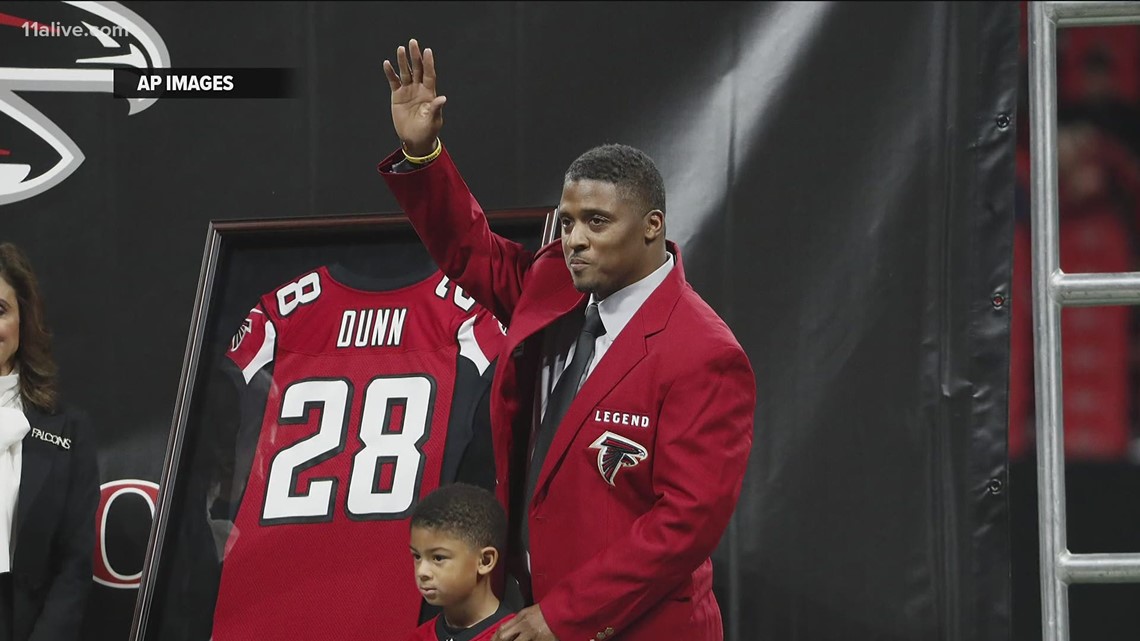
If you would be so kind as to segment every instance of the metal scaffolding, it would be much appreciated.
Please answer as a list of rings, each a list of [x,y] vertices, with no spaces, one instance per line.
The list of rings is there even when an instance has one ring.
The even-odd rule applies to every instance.
[[[1094,554],[1073,554],[1067,550],[1065,500],[1061,360],[1061,307],[1140,304],[1140,273],[1064,274],[1059,266],[1059,228],[1057,154],[1056,29],[1062,27],[1140,24],[1140,2],[1049,1],[1029,3],[1029,111],[1031,131],[1031,204],[1034,338],[1039,506],[1039,526],[1042,593],[1042,641],[1069,641],[1068,585],[1075,583],[1140,583],[1140,553]]]

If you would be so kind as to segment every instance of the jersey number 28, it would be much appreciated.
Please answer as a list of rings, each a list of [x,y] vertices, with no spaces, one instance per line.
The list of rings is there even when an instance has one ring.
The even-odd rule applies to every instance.
[[[351,519],[401,519],[408,514],[418,493],[424,467],[423,445],[429,437],[435,382],[426,375],[378,377],[370,381],[365,390],[358,434],[363,446],[353,459],[348,482],[346,512]],[[261,520],[264,524],[332,521],[338,482],[336,478],[311,478],[305,487],[297,488],[300,473],[344,452],[349,431],[352,385],[344,379],[311,379],[293,383],[284,391],[278,422],[280,426],[308,423],[310,410],[320,408],[319,428],[317,433],[277,452],[270,465]],[[390,479],[383,483],[385,466],[390,470]],[[402,420],[393,420],[402,411]]]

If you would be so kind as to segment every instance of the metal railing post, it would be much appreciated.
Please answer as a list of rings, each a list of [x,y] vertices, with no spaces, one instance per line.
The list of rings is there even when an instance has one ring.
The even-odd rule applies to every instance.
[[[1071,554],[1067,548],[1062,397],[1061,342],[1061,308],[1065,306],[1140,304],[1140,273],[1094,274],[1065,274],[1060,270],[1057,148],[1056,31],[1058,27],[1130,24],[1140,23],[1140,2],[1053,1],[1029,3],[1029,104],[1031,151],[1031,202],[1033,307],[1039,507],[1039,523],[1043,641],[1069,641],[1068,585],[1072,583],[1107,583],[1140,582],[1140,553],[1118,554]]]

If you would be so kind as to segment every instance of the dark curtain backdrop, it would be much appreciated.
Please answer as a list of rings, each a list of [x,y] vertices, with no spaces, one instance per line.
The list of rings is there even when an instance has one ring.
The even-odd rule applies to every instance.
[[[162,38],[174,67],[289,67],[297,70],[296,98],[276,100],[161,100],[136,115],[107,93],[30,91],[19,94],[72,138],[87,158],[69,178],[42,194],[0,207],[0,236],[27,249],[43,281],[67,398],[95,418],[102,480],[159,480],[209,220],[396,211],[374,164],[397,146],[380,62],[411,36],[434,49],[447,104],[442,137],[475,194],[488,209],[557,204],[564,167],[593,144],[621,141],[643,148],[658,161],[668,187],[667,233],[683,247],[689,280],[728,322],[749,354],[759,378],[755,445],[737,516],[716,554],[716,585],[730,640],[996,641],[1010,637],[1010,555],[1005,454],[1008,362],[1008,289],[1013,211],[1013,114],[1016,104],[1017,5],[1010,3],[392,3],[124,2]],[[107,559],[124,576],[140,571],[150,517],[145,502],[134,495],[116,502],[107,526]],[[86,640],[125,639],[137,590],[97,585],[89,608]],[[36,61],[45,45],[2,26],[0,68],[74,65],[79,51],[59,62],[58,48],[92,46],[82,38],[53,42],[52,62]],[[51,153],[18,150],[42,145],[11,117],[0,114],[0,164],[26,157],[54,163]],[[15,3],[0,11],[30,19],[80,19],[84,9],[56,3]]]

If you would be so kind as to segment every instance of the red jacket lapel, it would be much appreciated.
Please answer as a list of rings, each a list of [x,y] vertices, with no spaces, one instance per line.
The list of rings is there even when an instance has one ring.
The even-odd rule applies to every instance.
[[[535,285],[528,289],[521,298],[513,316],[502,352],[509,356],[520,344],[584,302],[586,296],[575,289],[567,271],[560,250],[560,242],[556,242],[539,252],[532,270]],[[564,277],[559,279],[559,270]],[[536,291],[532,297],[530,291]]]
[[[597,364],[571,404],[554,437],[537,481],[534,499],[536,505],[545,495],[545,486],[565,455],[569,447],[591,411],[647,354],[646,338],[663,329],[686,284],[678,248],[671,242],[666,245],[676,258],[675,266],[658,288],[652,293]]]

